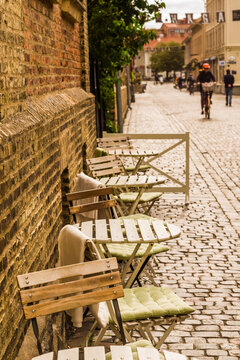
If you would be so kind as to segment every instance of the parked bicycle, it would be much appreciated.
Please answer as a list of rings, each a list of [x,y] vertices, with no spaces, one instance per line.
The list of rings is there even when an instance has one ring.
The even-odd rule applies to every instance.
[[[203,98],[204,110],[205,118],[206,118],[210,119],[210,115],[211,101],[211,95],[213,91],[214,82],[204,82],[206,83],[202,83],[202,89],[204,100]]]

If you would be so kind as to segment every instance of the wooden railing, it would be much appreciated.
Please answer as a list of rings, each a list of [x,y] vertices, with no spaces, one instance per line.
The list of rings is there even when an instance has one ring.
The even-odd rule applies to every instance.
[[[138,140],[176,140],[176,143],[170,146],[166,146],[166,148],[162,151],[161,151],[156,155],[143,161],[142,165],[148,165],[157,172],[173,182],[176,186],[162,186],[154,187],[151,191],[171,192],[176,193],[185,193],[185,204],[189,203],[190,190],[189,175],[190,170],[189,159],[189,138],[190,140],[189,132],[181,134],[126,134],[126,138],[127,137],[133,140],[135,139]],[[153,160],[154,161],[160,158],[165,154],[180,146],[180,145],[185,144],[185,167],[184,171],[185,175],[185,181],[181,181],[175,176],[170,175],[161,169],[153,165]],[[119,137],[119,134],[112,134],[104,132],[102,137]],[[123,136],[123,134],[120,135]]]

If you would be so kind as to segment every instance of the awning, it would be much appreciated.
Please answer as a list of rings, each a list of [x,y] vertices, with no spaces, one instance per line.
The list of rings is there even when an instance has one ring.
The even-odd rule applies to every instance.
[[[217,59],[217,57],[211,57],[210,60],[212,61]]]

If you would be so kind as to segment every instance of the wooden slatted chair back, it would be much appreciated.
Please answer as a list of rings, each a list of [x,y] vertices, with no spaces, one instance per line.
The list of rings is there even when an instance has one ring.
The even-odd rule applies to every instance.
[[[66,197],[68,201],[69,207],[69,211],[73,218],[74,222],[76,222],[76,214],[83,214],[89,211],[96,210],[105,210],[105,214],[107,219],[113,218],[117,218],[117,213],[115,208],[119,206],[115,199],[110,199],[110,197],[113,193],[113,188],[109,187],[107,188],[99,188],[97,189],[80,191],[66,194]],[[73,205],[73,202],[77,200],[90,199],[94,198],[97,197],[100,199],[98,202],[91,202],[79,205]]]
[[[110,155],[106,156],[87,159],[87,164],[91,173],[94,178],[100,178],[104,176],[108,176],[125,174],[126,173],[124,169],[123,165],[120,159],[120,158],[115,155]]]
[[[35,272],[17,276],[24,313],[26,319],[30,319],[44,315],[51,314],[97,303],[104,301],[113,300],[124,296],[123,288],[116,258],[108,258],[99,260],[59,267]]]
[[[97,138],[97,143],[98,147],[102,148],[106,150],[113,149],[120,149],[118,148],[125,149],[131,149],[132,147],[132,145],[129,137],[123,136],[116,136],[118,137],[113,136],[115,137]]]

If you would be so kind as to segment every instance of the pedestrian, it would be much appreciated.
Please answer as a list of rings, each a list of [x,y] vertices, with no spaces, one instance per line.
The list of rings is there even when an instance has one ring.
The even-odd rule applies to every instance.
[[[159,81],[159,76],[156,72],[155,77],[155,84],[157,85]]]
[[[183,80],[181,76],[178,78],[178,86],[181,92],[183,85]]]
[[[226,106],[232,106],[232,97],[233,85],[235,80],[233,75],[230,74],[230,70],[228,69],[227,68],[226,75],[224,75],[225,90],[226,98]]]

